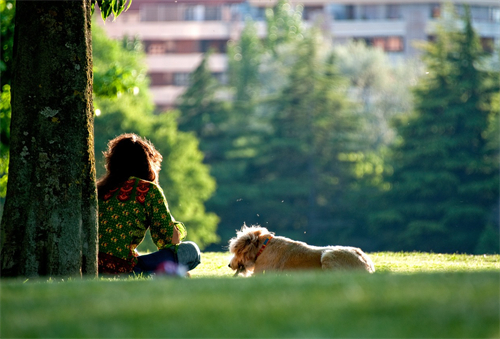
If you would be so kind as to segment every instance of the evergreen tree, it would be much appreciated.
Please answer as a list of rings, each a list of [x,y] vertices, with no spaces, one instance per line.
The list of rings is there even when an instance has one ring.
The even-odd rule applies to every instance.
[[[185,223],[188,228],[188,239],[196,242],[202,249],[212,243],[216,243],[219,239],[216,233],[219,218],[215,213],[206,211],[205,203],[214,193],[216,185],[214,178],[210,174],[210,168],[203,163],[204,155],[200,150],[199,140],[194,135],[178,130],[177,121],[180,112],[171,111],[158,115],[150,116],[151,122],[151,140],[164,157],[160,174],[160,183],[167,197],[170,207],[175,218]]]
[[[243,224],[268,223],[272,229],[302,237],[306,231],[312,240],[324,242],[320,235],[332,231],[334,225],[348,226],[346,205],[342,198],[353,183],[352,162],[347,154],[355,153],[358,148],[353,146],[358,123],[347,101],[346,84],[337,72],[334,57],[324,52],[325,42],[319,40],[319,35],[302,28],[300,5],[293,9],[287,1],[281,1],[272,9],[267,10],[268,33],[261,43],[253,23],[248,22],[239,41],[231,42],[228,49],[229,67],[229,92],[232,96],[229,112],[219,124],[218,149],[220,157],[212,158],[210,150],[216,139],[200,133],[201,147],[209,152],[205,160],[211,167],[211,173],[217,179],[218,190],[207,206],[221,217],[218,234],[225,240],[234,236],[234,230]],[[217,115],[212,109],[216,90],[203,62],[193,75],[193,82],[182,99],[180,106],[185,130],[199,131],[196,120],[187,117],[205,114]],[[205,107],[198,101],[201,96],[206,99]]]
[[[209,162],[218,185],[217,193],[207,204],[222,217],[218,232],[222,238],[228,239],[234,235],[234,229],[239,227],[244,223],[255,223],[262,222],[258,212],[263,203],[260,188],[254,177],[254,162],[258,160],[261,147],[266,142],[271,128],[268,103],[279,95],[286,80],[289,69],[280,65],[279,59],[288,59],[288,67],[294,57],[287,56],[283,47],[301,39],[301,12],[293,9],[287,1],[281,1],[272,9],[268,9],[266,13],[267,27],[272,30],[261,40],[257,33],[256,25],[248,20],[238,41],[231,41],[228,47],[229,81],[229,91],[232,95],[230,109],[224,134],[226,137],[223,142],[223,156],[219,162]]]
[[[177,107],[180,112],[178,124],[181,131],[194,133],[198,139],[202,141],[200,145],[205,155],[205,160],[208,164],[220,160],[224,152],[224,132],[227,128],[229,121],[227,104],[223,101],[218,99],[218,89],[220,85],[211,72],[208,66],[208,62],[212,52],[210,51],[204,55],[199,65],[190,76],[190,84],[178,101]]]
[[[489,119],[498,114],[492,107],[493,94],[498,91],[498,75],[481,69],[481,61],[484,56],[479,40],[472,27],[469,13],[467,13],[462,31],[440,30],[436,43],[428,44],[424,60],[427,67],[428,76],[421,81],[414,92],[415,102],[415,112],[411,117],[400,119],[396,126],[400,141],[393,148],[392,165],[395,173],[388,179],[393,188],[385,195],[385,205],[380,207],[383,212],[373,214],[372,219],[374,230],[386,243],[388,249],[418,250],[446,252],[473,252],[481,234],[485,230],[494,207],[498,202],[498,145],[494,148],[488,147],[486,136]]]
[[[259,79],[259,68],[263,51],[263,46],[257,34],[257,29],[255,23],[248,19],[242,31],[239,41],[230,41],[228,44],[228,63],[229,83],[234,93],[233,101],[235,106],[239,108],[251,107],[255,104],[254,101],[258,93],[258,89],[260,84]]]
[[[407,60],[396,63],[390,61],[390,57],[380,48],[369,47],[363,41],[352,41],[346,44],[334,46],[334,50],[337,57],[339,72],[350,80],[350,95],[358,104],[358,108],[364,117],[365,128],[363,132],[370,141],[371,149],[376,150],[391,143],[394,138],[394,132],[390,125],[390,121],[393,117],[410,112],[412,108],[411,84],[416,82],[417,75],[421,70],[416,60]]]
[[[305,232],[311,241],[324,242],[323,236],[333,228],[336,219],[338,225],[343,224],[343,207],[342,199],[353,179],[350,163],[338,159],[341,154],[355,152],[353,141],[357,123],[346,99],[345,84],[337,73],[333,54],[325,60],[318,49],[322,44],[317,35],[311,33],[295,46],[296,60],[291,68],[287,84],[271,106],[270,122],[272,129],[262,144],[248,174],[259,188],[261,198],[254,202],[254,210],[276,230],[284,230],[298,234],[303,238]]]
[[[302,21],[302,11],[303,7],[301,5],[297,5],[294,9],[288,0],[279,0],[272,10],[270,7],[266,11],[266,22],[267,34],[265,40],[266,49],[277,55],[279,46],[281,46],[299,39],[303,38],[304,29]]]

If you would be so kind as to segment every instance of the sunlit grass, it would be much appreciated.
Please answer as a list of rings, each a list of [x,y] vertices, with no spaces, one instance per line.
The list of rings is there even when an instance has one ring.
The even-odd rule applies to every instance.
[[[498,270],[500,273],[500,255],[478,255],[456,254],[438,254],[414,252],[380,252],[369,254],[375,264],[377,271],[382,272],[413,273],[424,272],[465,272],[489,270]]]
[[[439,254],[415,252],[378,252],[369,254],[376,267],[377,272],[410,273],[429,272],[465,272],[491,270],[498,270],[500,273],[500,255],[478,255],[456,254]],[[230,253],[224,252],[211,252],[202,254],[202,264],[192,272],[192,277],[232,276],[233,272],[227,266],[231,257]]]
[[[201,263],[196,269],[192,271],[192,277],[211,277],[215,276],[224,277],[233,276],[233,271],[227,266],[232,255],[228,252],[210,252],[206,253],[202,253]]]
[[[445,255],[421,253],[384,253],[370,253],[377,269],[375,274],[320,272],[271,273],[249,278],[232,278],[233,273],[227,266],[229,253],[203,253],[201,265],[193,271],[193,279],[159,277],[133,277],[86,279],[1,280],[1,310],[0,337],[47,338],[223,338],[305,337],[378,338],[499,338],[500,256]]]

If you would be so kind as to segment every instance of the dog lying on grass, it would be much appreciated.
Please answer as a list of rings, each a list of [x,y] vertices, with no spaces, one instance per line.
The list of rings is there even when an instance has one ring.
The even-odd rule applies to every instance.
[[[311,246],[303,242],[296,241],[280,236],[275,236],[264,227],[256,226],[247,227],[245,224],[229,242],[229,249],[233,255],[228,267],[236,271],[235,276],[240,274],[248,276],[266,271],[299,270],[305,269],[358,270],[364,270],[370,273],[375,272],[375,268],[370,258],[360,248],[341,246],[331,246],[323,247]]]

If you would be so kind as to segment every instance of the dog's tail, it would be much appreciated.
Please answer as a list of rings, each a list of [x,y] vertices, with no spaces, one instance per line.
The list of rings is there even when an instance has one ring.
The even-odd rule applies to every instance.
[[[324,251],[321,257],[322,269],[340,269],[344,270],[349,269],[361,269],[365,270],[370,273],[375,272],[375,268],[373,263],[369,257],[361,249],[353,247],[339,246],[334,246]]]

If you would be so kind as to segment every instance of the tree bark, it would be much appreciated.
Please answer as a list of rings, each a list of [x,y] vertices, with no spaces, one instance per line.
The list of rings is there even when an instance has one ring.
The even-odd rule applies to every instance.
[[[97,203],[95,183],[92,88],[91,16],[90,0],[73,1],[17,1],[13,63],[11,140],[9,177],[5,207],[1,227],[1,276],[72,276],[86,274],[97,276]]]

